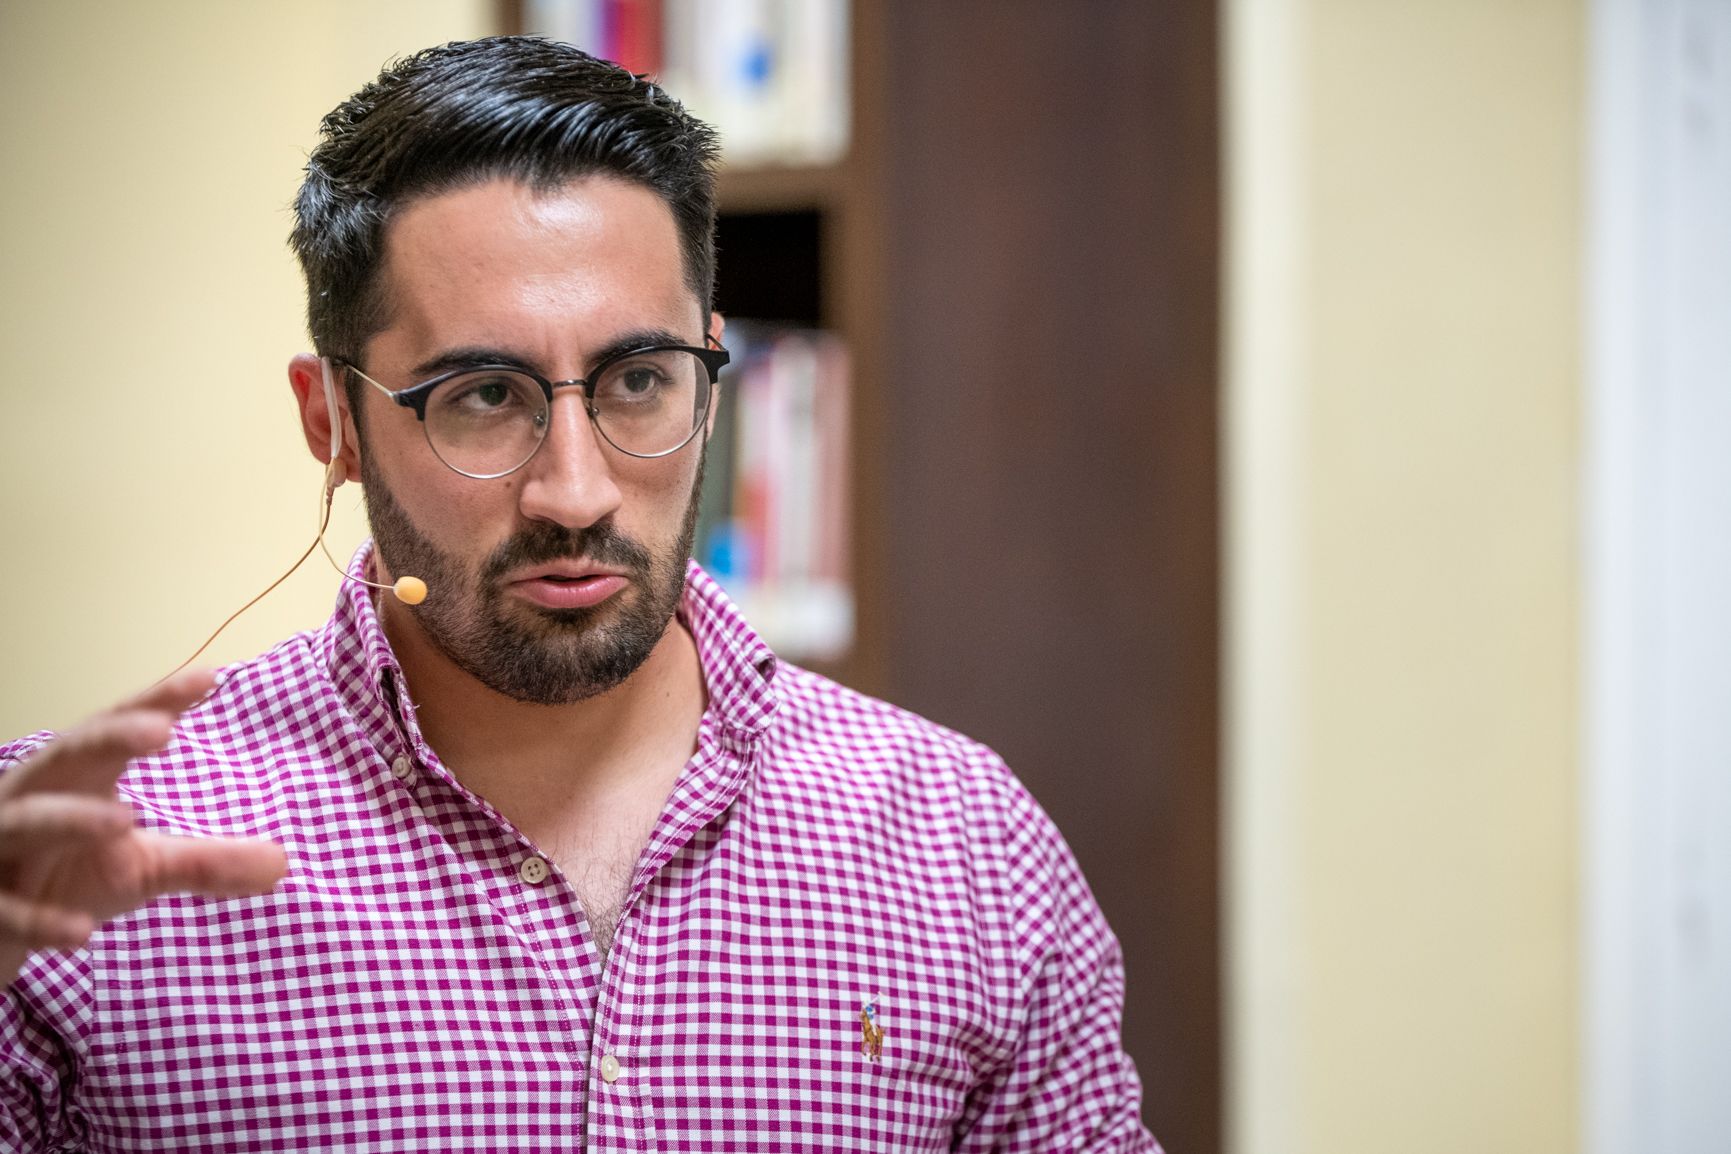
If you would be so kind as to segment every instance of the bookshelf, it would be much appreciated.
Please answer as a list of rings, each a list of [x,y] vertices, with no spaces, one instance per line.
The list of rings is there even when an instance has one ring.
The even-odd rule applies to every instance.
[[[850,140],[835,163],[735,166],[722,173],[718,302],[723,312],[839,333],[851,356],[853,646],[820,670],[988,742],[1006,758],[1066,833],[1124,947],[1128,982],[1124,1039],[1144,1079],[1145,1117],[1167,1148],[1207,1154],[1223,1148],[1219,771],[1219,512],[1217,439],[1219,236],[1218,0],[1087,0],[852,0],[849,18]],[[519,4],[504,4],[504,29],[521,30]]]
[[[502,6],[505,28],[558,36],[656,77],[721,131],[726,161],[718,183],[716,307],[728,321],[727,343],[736,356],[722,378],[720,418],[710,447],[695,556],[716,577],[781,656],[858,684],[866,645],[858,641],[851,550],[854,494],[847,428],[852,425],[850,336],[859,334],[836,274],[857,266],[846,225],[854,166],[847,151],[849,0],[721,3],[710,0],[529,0]]]

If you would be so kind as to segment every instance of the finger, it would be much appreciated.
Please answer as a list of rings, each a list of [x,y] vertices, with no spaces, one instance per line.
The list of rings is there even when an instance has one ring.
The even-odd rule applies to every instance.
[[[78,790],[91,793],[110,794],[128,760],[159,750],[168,743],[178,716],[207,696],[215,683],[215,671],[196,669],[175,674],[126,703],[83,722],[49,744],[0,779],[0,798],[29,792]]]
[[[133,814],[127,806],[117,801],[78,794],[40,793],[25,796],[0,804],[0,859],[14,859],[70,842],[87,842],[120,836],[133,826]]]
[[[152,895],[189,892],[218,898],[269,893],[286,870],[286,858],[280,846],[267,839],[194,838],[141,833],[140,840],[151,853],[152,866],[146,883]]]
[[[9,797],[46,792],[78,792],[109,795],[129,760],[162,749],[172,735],[173,717],[163,711],[144,709],[105,713],[82,723],[42,748],[0,779],[0,794]]]
[[[216,684],[216,672],[209,669],[188,669],[170,676],[131,699],[120,704],[119,710],[143,709],[163,711],[177,716],[204,699]]]
[[[96,930],[96,920],[88,914],[47,904],[30,902],[0,891],[0,942],[19,945],[29,949],[75,949],[83,945]]]

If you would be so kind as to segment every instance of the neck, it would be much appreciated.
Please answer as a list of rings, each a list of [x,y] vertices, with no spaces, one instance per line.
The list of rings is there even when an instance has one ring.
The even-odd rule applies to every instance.
[[[533,796],[549,789],[564,797],[610,792],[664,779],[668,786],[695,748],[697,727],[707,702],[695,642],[676,617],[641,666],[622,683],[595,697],[560,705],[527,704],[498,693],[455,664],[425,633],[411,613],[387,594],[379,597],[381,620],[412,695],[423,734],[447,767],[470,787],[489,799],[499,795]]]

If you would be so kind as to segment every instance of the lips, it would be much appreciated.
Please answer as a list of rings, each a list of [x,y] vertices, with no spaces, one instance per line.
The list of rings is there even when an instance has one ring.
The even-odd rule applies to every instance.
[[[601,604],[629,585],[629,577],[622,573],[570,563],[561,563],[535,568],[510,581],[506,587],[542,607],[553,609],[589,608]]]

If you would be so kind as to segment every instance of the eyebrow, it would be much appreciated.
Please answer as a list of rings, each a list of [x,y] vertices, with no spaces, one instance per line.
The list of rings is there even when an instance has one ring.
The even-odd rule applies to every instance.
[[[442,351],[416,365],[412,371],[413,381],[420,382],[441,374],[484,366],[506,366],[540,374],[540,369],[530,360],[517,353],[502,348],[483,345],[467,345]],[[637,330],[620,335],[598,350],[590,360],[586,371],[592,371],[593,366],[620,354],[647,347],[670,345],[687,345],[686,340],[672,330],[656,328]]]

